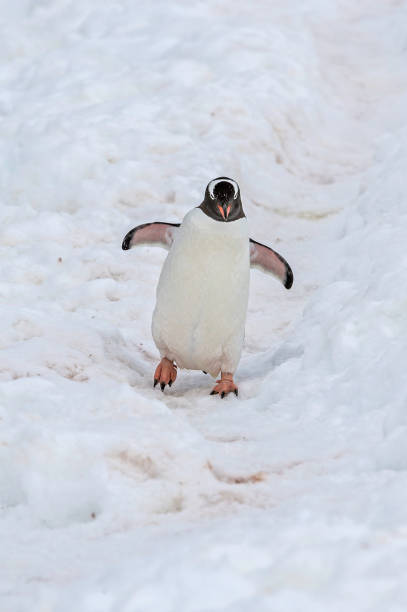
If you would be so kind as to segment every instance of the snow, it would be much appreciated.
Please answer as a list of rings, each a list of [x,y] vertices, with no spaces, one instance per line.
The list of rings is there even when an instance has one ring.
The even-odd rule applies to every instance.
[[[405,251],[407,132],[406,4],[401,1],[298,0],[248,3],[239,1],[173,2],[19,1],[2,6],[0,115],[1,249],[0,424],[1,612],[109,612],[306,611],[405,612],[407,605],[407,388],[405,375],[407,260]],[[158,355],[150,334],[155,287],[166,252],[145,247],[122,253],[121,239],[132,226],[151,220],[179,221],[201,199],[208,180],[226,174],[239,182],[252,237],[280,251],[294,269],[294,285],[289,293],[269,277],[253,271],[244,354],[237,373],[240,400],[209,397],[212,379],[198,372],[181,372],[173,388],[164,394],[151,386]]]

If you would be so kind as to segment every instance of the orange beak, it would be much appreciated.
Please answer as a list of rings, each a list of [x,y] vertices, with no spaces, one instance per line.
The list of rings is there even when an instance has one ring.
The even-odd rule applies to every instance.
[[[217,206],[224,220],[226,220],[228,217],[230,213],[231,208],[231,204],[230,206],[229,204],[226,210],[226,216],[225,218],[225,213],[223,208],[218,204],[217,205]]]

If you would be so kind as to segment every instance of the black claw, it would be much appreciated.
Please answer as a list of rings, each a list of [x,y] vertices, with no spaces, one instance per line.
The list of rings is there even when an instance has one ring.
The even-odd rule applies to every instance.
[[[171,387],[173,383],[173,382],[171,379],[168,384],[169,387]]]
[[[238,389],[235,389],[234,392],[236,396],[237,398],[238,396]]]
[[[158,379],[155,379],[154,377],[154,385],[153,385],[155,388],[158,382]]]
[[[213,390],[212,390],[210,394],[211,395],[217,394],[217,391]]]
[[[202,371],[206,376],[207,372],[205,371]]]
[[[166,385],[164,382],[162,382],[160,383],[161,391],[163,392]]]
[[[221,393],[221,398],[223,399],[225,397],[225,393],[223,390]]]

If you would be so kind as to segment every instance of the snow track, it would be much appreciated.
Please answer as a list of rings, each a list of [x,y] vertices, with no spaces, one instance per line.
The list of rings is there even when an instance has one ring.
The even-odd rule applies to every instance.
[[[0,339],[0,608],[2,612],[193,612],[221,611],[404,612],[407,607],[407,500],[406,269],[407,118],[406,3],[337,0],[297,2],[158,2],[23,1],[3,6],[2,69],[0,96],[0,233],[2,328]],[[192,206],[199,204],[207,181],[222,174],[237,179],[253,237],[281,251],[293,268],[295,281],[290,293],[268,277],[253,271],[244,353],[238,372],[240,400],[209,397],[210,377],[181,371],[174,387],[163,395],[151,386],[158,355],[149,332],[155,288],[165,252],[146,248],[121,252],[123,234],[139,223],[156,220],[179,221]]]

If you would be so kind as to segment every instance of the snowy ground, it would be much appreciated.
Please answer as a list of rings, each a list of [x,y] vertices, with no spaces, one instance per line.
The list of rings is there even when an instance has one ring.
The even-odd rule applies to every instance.
[[[0,612],[251,612],[405,612],[407,605],[407,390],[405,367],[407,316],[406,194],[407,188],[407,7],[404,1],[363,0],[187,1],[22,0],[2,5],[0,114],[1,258],[0,569]],[[188,209],[200,203],[206,182],[220,174],[238,179],[253,238],[276,247],[294,268],[295,284],[289,293],[269,277],[253,271],[245,350],[238,372],[240,399],[208,397],[212,381],[201,373],[181,372],[175,386],[163,395],[151,386],[158,355],[149,332],[155,287],[166,252],[147,248],[121,252],[121,239],[132,226],[150,220],[179,221]]]

